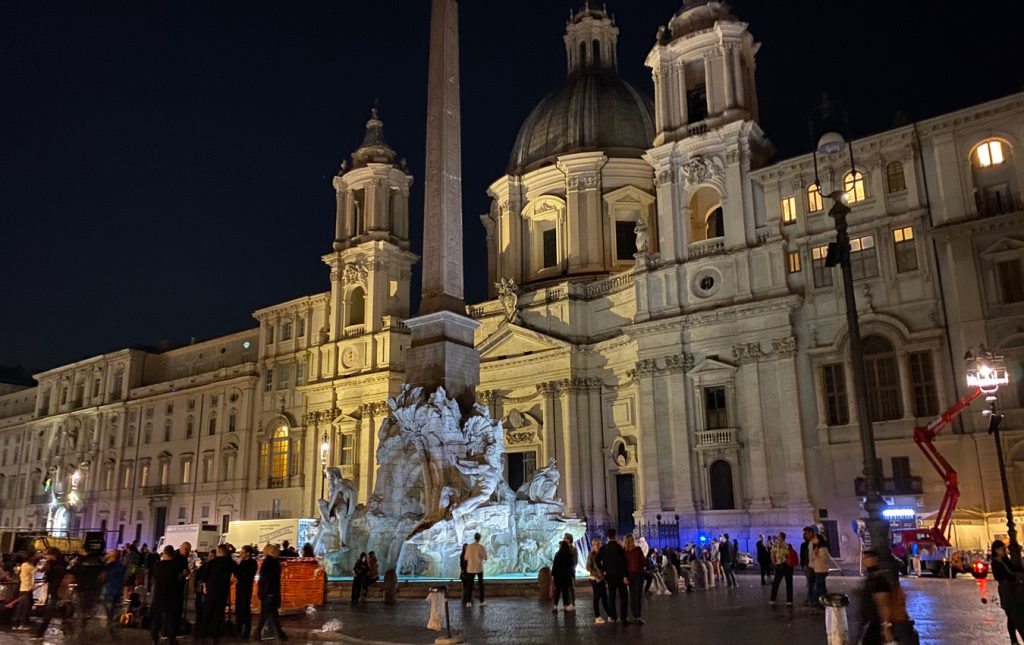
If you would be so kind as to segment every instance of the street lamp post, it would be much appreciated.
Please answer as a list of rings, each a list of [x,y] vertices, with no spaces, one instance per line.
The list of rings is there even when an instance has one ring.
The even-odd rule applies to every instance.
[[[330,445],[327,433],[324,432],[320,449],[321,473],[322,471],[321,486],[321,499],[323,499],[325,492],[326,470]]]
[[[997,393],[1000,386],[1009,383],[1009,374],[1005,367],[1003,357],[994,355],[982,345],[976,355],[968,351],[965,357],[967,365],[967,383],[969,387],[977,387],[986,395],[987,409],[982,412],[989,418],[988,433],[993,435],[995,445],[1005,510],[1008,535],[1010,543],[1009,550],[1011,557],[1019,567],[1021,560],[1021,547],[1018,543],[1000,434],[1000,427],[1004,417],[997,409]]]
[[[836,241],[829,245],[825,266],[840,266],[843,285],[853,379],[853,385],[864,464],[863,471],[866,487],[864,508],[868,515],[866,525],[872,548],[876,549],[883,568],[891,568],[890,526],[883,514],[886,504],[881,494],[881,476],[877,464],[875,440],[868,401],[861,335],[855,295],[847,217],[852,212],[846,203],[849,195],[834,187],[828,196],[834,203],[828,214],[835,221]],[[814,159],[815,183],[821,193],[821,183],[818,174],[818,155],[837,156],[848,149],[850,172],[856,176],[852,145],[846,135],[847,127],[846,119],[825,96],[811,123],[811,132],[815,139]]]

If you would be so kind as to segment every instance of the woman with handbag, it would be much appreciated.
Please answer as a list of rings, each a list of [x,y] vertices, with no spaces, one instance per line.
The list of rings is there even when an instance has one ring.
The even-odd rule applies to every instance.
[[[1017,633],[1024,634],[1024,588],[1024,570],[1013,562],[1008,553],[1005,543],[1000,540],[994,540],[991,549],[991,561],[993,576],[997,582],[1000,602],[1002,608],[1007,618],[1007,627],[1012,645],[1019,645]]]

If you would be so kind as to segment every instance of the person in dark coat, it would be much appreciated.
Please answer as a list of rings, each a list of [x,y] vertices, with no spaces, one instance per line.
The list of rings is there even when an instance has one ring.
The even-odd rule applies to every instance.
[[[618,617],[616,605],[616,595],[620,597],[620,611],[624,620],[628,618],[628,594],[626,582],[626,561],[624,548],[617,542],[617,532],[610,528],[607,532],[608,541],[599,551],[597,559],[598,566],[604,573],[609,595],[609,614],[611,622],[617,622]]]
[[[1018,633],[1024,634],[1024,573],[1020,566],[1016,565],[1009,556],[1005,543],[1000,540],[995,540],[991,548],[991,566],[994,579],[997,581],[1000,604],[1007,618],[1007,628],[1012,645],[1016,645],[1020,642],[1017,637]]]
[[[353,568],[353,579],[351,593],[351,604],[355,605],[359,602],[361,593],[363,589],[369,570],[368,555],[363,551],[359,556]]]
[[[200,636],[211,639],[217,644],[220,638],[231,587],[231,579],[236,570],[236,565],[230,555],[229,550],[225,545],[219,545],[216,550],[216,556],[204,564],[202,568],[205,572],[202,583],[204,595],[203,615],[200,624]]]
[[[118,556],[117,551],[111,551],[107,555],[105,564],[103,568],[104,577],[103,594],[105,601],[109,603],[108,612],[108,620],[113,620],[115,613],[121,605],[127,572],[127,568]]]
[[[761,585],[766,585],[770,584],[772,575],[770,551],[765,543],[765,536],[761,534],[756,545],[756,551],[758,564],[760,569]]]
[[[281,566],[279,560],[280,551],[278,547],[268,544],[264,549],[264,559],[259,571],[259,579],[257,591],[260,601],[260,615],[255,638],[262,639],[263,628],[272,626],[279,640],[286,641],[287,637],[281,628],[278,613],[281,602]]]
[[[557,612],[559,598],[562,599],[564,611],[575,611],[570,588],[574,581],[575,561],[573,551],[568,543],[562,541],[553,560],[551,573],[556,592],[551,612]]]
[[[240,550],[240,560],[235,571],[236,583],[235,595],[236,599],[235,611],[239,634],[242,639],[248,639],[251,632],[251,605],[254,579],[258,568],[254,548],[245,544]]]
[[[79,634],[83,632],[87,618],[101,597],[101,577],[104,573],[104,566],[99,554],[90,552],[83,547],[79,552],[78,557],[72,566],[68,568],[68,573],[73,575],[80,603],[77,613]]]
[[[37,637],[43,637],[53,617],[57,612],[58,607],[60,586],[66,572],[66,563],[63,556],[57,548],[51,547],[45,551],[45,561],[43,565],[47,590],[47,596],[43,614],[43,620],[34,632]]]
[[[159,560],[152,567],[152,594],[150,602],[150,633],[154,645],[159,642],[162,629],[168,637],[170,645],[176,645],[182,610],[182,595],[180,583],[183,573],[172,546],[166,545]]]
[[[179,618],[183,619],[186,606],[187,586],[191,572],[190,568],[191,548],[191,544],[186,541],[181,544],[178,549],[174,551],[172,558],[179,575],[178,592],[179,601],[178,606]]]

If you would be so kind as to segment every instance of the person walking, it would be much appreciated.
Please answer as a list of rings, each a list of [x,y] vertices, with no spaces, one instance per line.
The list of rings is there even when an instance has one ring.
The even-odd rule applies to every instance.
[[[358,604],[369,569],[368,557],[366,553],[362,551],[353,567],[353,578],[350,603],[354,605]]]
[[[1000,540],[995,540],[991,547],[991,566],[994,579],[997,581],[1000,604],[1007,618],[1007,629],[1010,636],[1011,645],[1019,645],[1018,634],[1024,635],[1024,570],[1013,562],[1009,556],[1005,543]]]
[[[570,596],[570,603],[575,606],[576,595],[575,588],[575,573],[579,563],[579,553],[574,543],[575,540],[571,533],[565,533],[563,536],[563,541],[569,545],[573,556],[573,584],[571,584],[569,588]]]
[[[620,612],[623,620],[627,620],[628,593],[626,582],[627,567],[624,548],[617,542],[617,534],[615,529],[607,529],[607,543],[598,551],[597,564],[604,575],[608,591],[608,610],[611,622],[616,623]],[[620,602],[617,613],[616,599],[618,595]]]
[[[19,588],[19,602],[14,619],[15,629],[20,631],[29,630],[31,612],[34,601],[33,595],[35,583],[35,574],[37,569],[35,561],[36,557],[33,553],[22,559],[18,566]]]
[[[152,595],[150,601],[150,633],[153,645],[158,645],[163,630],[169,640],[169,645],[176,645],[180,625],[182,596],[180,584],[182,572],[175,557],[176,551],[172,546],[167,545],[152,568]]]
[[[485,606],[484,577],[483,578],[484,564],[487,559],[487,553],[484,547],[481,543],[481,534],[477,532],[474,536],[474,542],[468,545],[465,551],[466,567],[466,571],[468,579],[468,592],[465,598],[467,608],[472,605],[472,594],[474,581],[478,581],[479,587],[479,602],[481,606]]]
[[[559,599],[562,600],[564,611],[569,612],[576,611],[571,598],[570,589],[574,579],[574,572],[573,553],[570,545],[566,541],[561,541],[552,563],[552,578],[556,591],[553,601],[552,612],[557,612]]]
[[[878,554],[872,549],[862,553],[862,561],[866,571],[866,577],[859,591],[860,601],[860,614],[862,629],[861,637],[859,641],[860,645],[883,645],[887,643],[897,642],[893,630],[895,619],[893,612],[893,586],[887,573],[879,568]]]
[[[203,567],[206,571],[203,583],[204,601],[203,613],[199,633],[202,638],[212,639],[215,644],[220,640],[231,587],[231,579],[236,571],[236,565],[232,558],[226,545],[219,545],[216,550],[216,556],[208,561]]]
[[[85,630],[86,623],[92,616],[93,610],[102,597],[107,597],[105,586],[100,580],[105,574],[105,565],[104,560],[99,554],[89,551],[83,546],[79,551],[74,562],[68,569],[68,573],[73,576],[77,595],[79,600],[79,605],[76,609],[78,635],[80,641]],[[118,583],[115,578],[111,585],[111,592],[116,595],[110,599],[111,607],[108,612],[108,629],[111,627],[114,615],[122,600]],[[120,565],[119,559],[115,550],[114,559]],[[112,575],[116,578],[116,570]]]
[[[187,607],[187,595],[189,579],[191,571],[191,560],[192,554],[190,542],[184,541],[172,555],[172,559],[178,572],[178,594],[180,601],[178,605],[179,615],[179,620],[184,620]]]
[[[761,582],[762,586],[770,584],[772,572],[771,569],[771,556],[768,548],[765,542],[765,536],[760,533],[756,548],[757,560],[759,565]]]
[[[102,594],[105,602],[109,603],[107,614],[109,620],[113,620],[118,609],[121,605],[127,572],[127,567],[118,555],[117,551],[109,551],[106,556],[106,560],[103,567],[104,581]]]
[[[280,551],[278,547],[268,544],[264,549],[264,559],[259,571],[259,579],[257,591],[260,601],[260,616],[257,627],[256,636],[257,640],[261,640],[265,625],[273,628],[278,639],[282,641],[288,640],[280,625],[278,612],[281,602],[281,566],[279,560]]]
[[[719,555],[721,566],[728,588],[734,588],[738,586],[736,582],[734,571],[734,566],[735,554],[733,550],[732,544],[729,539],[729,535],[725,533],[719,545]]]
[[[772,564],[775,571],[771,589],[770,604],[775,604],[779,587],[782,580],[785,580],[786,588],[787,605],[793,606],[793,571],[797,561],[797,555],[793,548],[786,540],[785,532],[780,532],[774,543],[771,553]]]
[[[601,616],[601,608],[603,605],[605,614],[610,617],[611,613],[609,608],[607,590],[604,573],[597,563],[598,553],[601,548],[601,540],[594,538],[591,543],[591,549],[587,557],[586,567],[593,594],[595,624],[602,624],[607,621]]]
[[[807,596],[804,603],[805,606],[811,606],[815,599],[811,597],[814,593],[815,581],[815,576],[814,571],[811,565],[811,556],[812,542],[816,534],[815,528],[811,526],[805,526],[802,532],[802,541],[799,552],[799,564],[804,573],[807,584]]]
[[[823,607],[818,599],[827,594],[827,589],[826,580],[829,573],[830,555],[827,538],[822,534],[816,534],[812,539],[810,559],[810,565],[814,575],[814,586],[811,603],[814,607]]]
[[[239,635],[244,640],[249,638],[251,631],[251,609],[254,578],[257,572],[257,565],[254,548],[249,545],[241,546],[240,558],[235,571],[236,584],[235,591],[235,612]]]
[[[721,535],[708,546],[708,558],[711,564],[713,578],[716,582],[724,578],[721,565],[721,554],[719,549],[721,542]]]
[[[50,622],[58,609],[60,586],[66,572],[66,563],[63,556],[57,548],[51,547],[46,550],[45,560],[43,566],[47,593],[42,622],[35,630],[34,634],[38,637],[44,637]]]
[[[642,618],[642,606],[645,559],[642,549],[636,544],[636,540],[632,534],[628,534],[625,539],[623,547],[625,555],[629,602],[633,620],[639,625],[645,624]],[[624,616],[623,620],[626,624],[630,623],[629,619]]]

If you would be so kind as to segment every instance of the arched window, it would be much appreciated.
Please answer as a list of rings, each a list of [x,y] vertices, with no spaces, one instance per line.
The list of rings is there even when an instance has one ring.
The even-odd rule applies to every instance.
[[[846,173],[843,180],[844,190],[847,195],[847,203],[856,203],[862,201],[866,198],[866,191],[864,174],[859,171]]]
[[[880,336],[870,336],[863,339],[863,348],[868,404],[871,420],[878,421],[898,419],[902,417],[899,374],[896,354],[892,344],[886,339]]]
[[[977,165],[981,167],[988,167],[1002,164],[1005,160],[1004,147],[1001,141],[993,139],[982,142],[975,148],[975,157]]]
[[[285,424],[276,428],[272,434],[269,446],[269,475],[271,487],[284,485],[283,483],[288,474],[289,438],[289,428]]]
[[[887,191],[890,193],[900,192],[906,189],[906,182],[902,163],[898,161],[894,161],[886,166]]]
[[[600,42],[597,38],[592,41],[592,65],[595,67],[601,67],[601,49]]]
[[[348,307],[347,326],[363,325],[365,321],[365,293],[361,287],[357,287],[350,292],[348,300]]]
[[[579,56],[578,67],[581,69],[586,67],[587,51],[587,43],[583,40],[579,45]]]
[[[732,468],[728,462],[723,460],[717,460],[710,465],[709,472],[710,496],[712,510],[729,510],[735,508]]]
[[[724,226],[721,196],[715,188],[708,186],[701,186],[690,199],[691,237],[691,242],[699,242],[705,240],[724,236]]]

